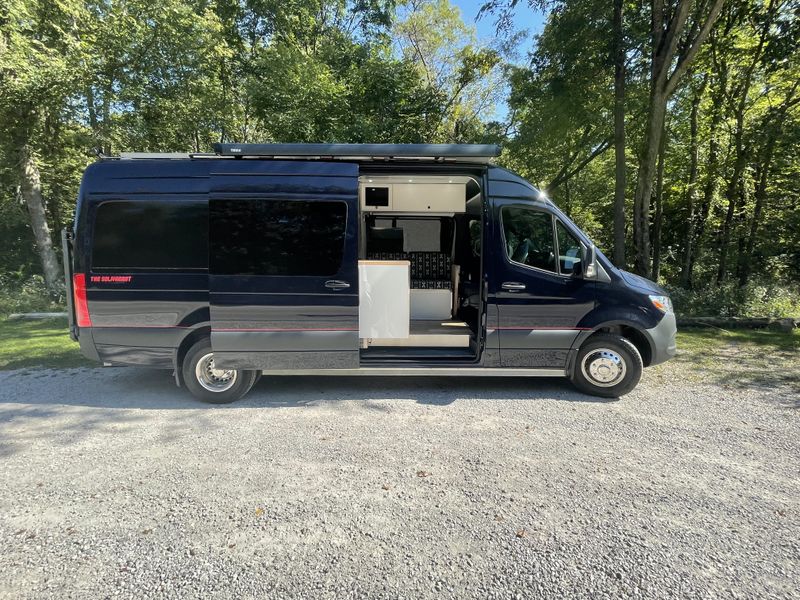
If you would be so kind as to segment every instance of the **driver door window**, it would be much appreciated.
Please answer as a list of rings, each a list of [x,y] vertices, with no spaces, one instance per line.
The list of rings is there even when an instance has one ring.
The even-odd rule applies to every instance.
[[[552,218],[550,214],[530,208],[508,206],[501,209],[502,224],[508,258],[514,262],[555,273],[557,269],[553,230]]]
[[[560,221],[556,221],[556,227],[559,255],[559,266],[561,275],[572,275],[578,269],[582,259],[582,248],[581,244],[574,235],[570,233]]]

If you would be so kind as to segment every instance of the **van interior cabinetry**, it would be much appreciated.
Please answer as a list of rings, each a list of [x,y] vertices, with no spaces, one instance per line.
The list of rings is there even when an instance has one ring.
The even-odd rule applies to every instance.
[[[358,265],[359,279],[359,337],[363,339],[384,338],[408,338],[410,321],[409,306],[409,261],[378,261],[360,260]]]
[[[465,185],[460,183],[404,183],[393,185],[393,210],[400,212],[434,213],[447,212],[463,212],[465,207]]]
[[[480,219],[480,188],[475,180],[467,176],[413,175],[402,176],[361,176],[359,189],[362,232],[360,248],[360,334],[363,359],[378,358],[400,359],[435,358],[449,359],[477,358],[477,312],[461,310],[465,294],[460,284],[463,270],[467,279],[478,276],[480,269],[480,239],[474,245],[468,219],[468,198],[473,197],[472,209],[476,214],[472,219]]]
[[[375,176],[362,179],[360,191],[361,209],[366,212],[382,212],[427,214],[464,213],[467,197],[467,185],[471,180],[465,177],[420,176],[416,177]]]

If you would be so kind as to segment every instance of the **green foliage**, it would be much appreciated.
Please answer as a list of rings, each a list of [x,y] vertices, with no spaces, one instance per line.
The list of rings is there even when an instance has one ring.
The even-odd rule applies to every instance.
[[[651,206],[661,205],[663,213],[651,212],[650,238],[660,234],[651,259],[660,258],[660,281],[676,286],[683,281],[703,288],[686,296],[711,313],[764,310],[771,313],[789,310],[791,305],[759,302],[756,281],[766,281],[766,287],[796,288],[800,279],[800,187],[796,178],[800,167],[800,15],[788,0],[727,2],[708,39],[667,105],[663,180],[655,186]],[[612,4],[596,0],[561,0],[546,4],[551,11],[528,64],[510,70],[512,129],[517,132],[505,144],[502,162],[538,184],[611,255],[615,174],[611,145],[613,130]],[[649,89],[650,5],[624,2],[624,29],[627,52],[626,78],[627,236],[632,239],[631,213]],[[697,178],[690,187],[692,102],[700,94],[697,124]],[[517,2],[494,0],[486,6],[502,17]],[[629,240],[627,256],[633,255]]]
[[[499,56],[476,42],[474,28],[464,24],[459,13],[447,0],[418,0],[397,6],[393,0],[302,0],[285,4],[268,0],[181,0],[104,2],[97,0],[8,0],[0,6],[0,211],[0,271],[23,279],[41,271],[25,206],[21,200],[19,158],[23,146],[30,149],[41,177],[41,191],[52,236],[71,222],[81,173],[98,150],[108,155],[124,151],[209,151],[213,143],[222,141],[351,142],[481,141],[485,133],[481,115],[491,112],[499,88]],[[412,56],[399,38],[409,40],[410,29],[421,50]],[[440,69],[434,79],[421,67],[423,63]]]
[[[742,287],[732,281],[719,286],[711,285],[690,290],[677,287],[668,287],[677,314],[683,316],[759,317],[772,317],[776,318],[791,317],[796,318],[800,317],[800,286],[789,287],[774,283],[750,283]]]
[[[404,60],[414,65],[423,80],[441,100],[441,109],[429,118],[423,136],[427,142],[450,142],[473,141],[482,128],[480,122],[481,116],[490,114],[502,88],[500,80],[500,57],[495,50],[477,44],[475,27],[466,25],[461,19],[460,11],[447,0],[410,0],[400,14],[400,18],[393,28],[393,33]]]
[[[508,142],[504,160],[513,168],[552,193],[557,186],[556,181],[563,172],[572,169],[602,144],[608,145],[613,125],[612,104],[613,68],[611,64],[608,31],[610,14],[608,3],[601,0],[592,0],[584,2],[560,3],[551,13],[544,30],[537,40],[537,50],[531,57],[530,67],[513,67],[510,72],[511,92],[509,104],[515,116],[516,135]]]
[[[38,312],[65,312],[65,297],[61,296],[54,296],[48,292],[43,279],[40,275],[25,276],[21,273],[2,273],[0,277],[0,318],[15,313]]]
[[[501,162],[538,184],[610,255],[613,227],[614,160],[611,151],[613,116],[612,6],[600,0],[528,1],[528,8],[547,11],[547,23],[526,63],[503,65],[499,41],[484,45],[449,0],[298,0],[289,4],[265,0],[123,0],[6,0],[0,7],[0,272],[4,306],[47,306],[30,278],[41,271],[20,186],[20,154],[28,147],[39,170],[47,222],[54,237],[71,221],[81,172],[94,158],[94,148],[110,155],[122,151],[208,151],[214,142],[491,142],[505,145]],[[727,3],[708,40],[670,100],[667,111],[664,171],[658,200],[664,212],[651,228],[659,231],[660,280],[675,289],[676,303],[690,313],[776,315],[796,313],[800,266],[800,15],[789,0],[745,0]],[[633,198],[649,93],[650,5],[626,1],[623,5],[627,66],[625,111],[628,199]],[[486,4],[500,19],[500,36],[509,47],[519,39],[509,18],[517,1],[493,0]],[[697,97],[697,179],[691,187],[692,107]],[[495,104],[510,91],[508,123],[493,122]],[[684,280],[695,290],[676,289]]]

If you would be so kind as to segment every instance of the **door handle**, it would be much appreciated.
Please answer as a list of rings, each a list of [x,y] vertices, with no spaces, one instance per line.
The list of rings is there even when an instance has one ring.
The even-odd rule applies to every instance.
[[[325,282],[325,287],[334,290],[338,290],[350,288],[350,284],[348,282],[340,280],[329,280]]]
[[[512,292],[521,291],[526,289],[526,285],[522,283],[516,282],[504,282],[501,287],[504,290]]]

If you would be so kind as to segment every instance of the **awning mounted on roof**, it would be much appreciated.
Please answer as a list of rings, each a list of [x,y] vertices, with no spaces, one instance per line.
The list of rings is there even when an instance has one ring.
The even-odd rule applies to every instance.
[[[466,144],[214,144],[214,152],[220,156],[238,156],[272,158],[308,158],[350,160],[373,160],[377,161],[396,160],[420,160],[448,162],[486,163],[500,155],[500,147],[496,145]]]

